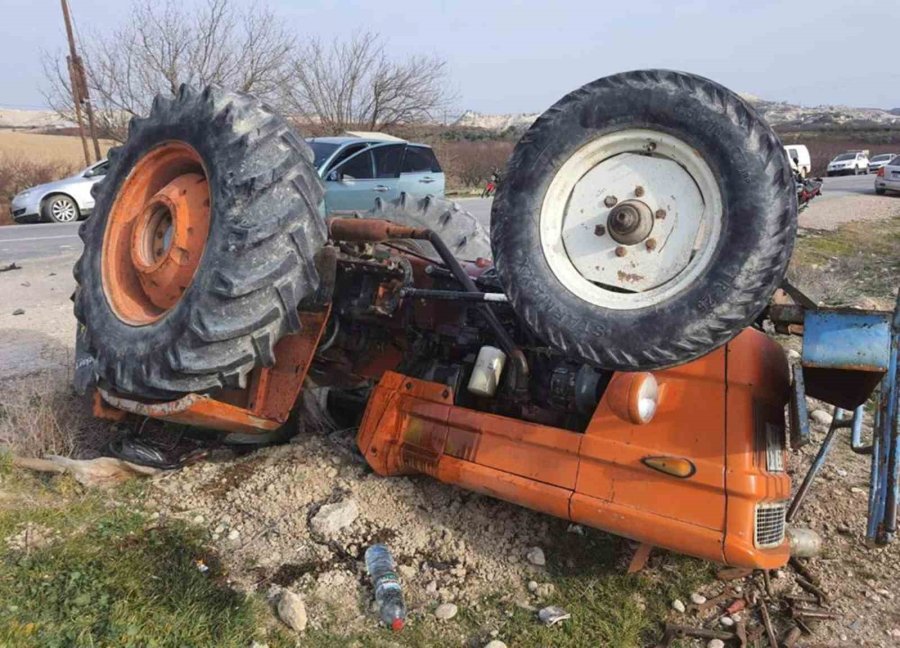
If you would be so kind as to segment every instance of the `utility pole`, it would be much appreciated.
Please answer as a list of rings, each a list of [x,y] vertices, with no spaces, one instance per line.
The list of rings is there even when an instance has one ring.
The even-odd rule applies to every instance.
[[[94,153],[98,162],[101,158],[101,154],[95,126],[93,110],[90,100],[83,63],[77,53],[67,0],[60,0],[66,29],[70,53],[67,58],[73,101],[86,163],[90,165],[91,161],[85,136],[82,114],[82,102],[88,119],[90,134],[93,143]]]

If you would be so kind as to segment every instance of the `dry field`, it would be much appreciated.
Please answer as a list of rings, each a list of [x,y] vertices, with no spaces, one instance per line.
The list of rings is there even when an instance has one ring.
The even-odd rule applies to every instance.
[[[86,166],[80,137],[68,135],[49,135],[22,131],[0,130],[0,226],[12,223],[7,206],[14,195],[28,187],[62,178]],[[104,139],[101,143],[101,151],[104,156],[113,142]]]
[[[79,137],[67,135],[51,135],[17,131],[0,130],[0,157],[6,156],[16,159],[25,159],[34,163],[62,164],[75,167],[85,167],[82,146]],[[101,140],[101,151],[104,155],[113,142],[107,140]]]

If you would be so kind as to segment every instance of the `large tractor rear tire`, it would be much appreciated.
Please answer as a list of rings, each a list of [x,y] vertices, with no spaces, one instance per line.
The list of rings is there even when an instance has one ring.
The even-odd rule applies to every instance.
[[[491,238],[497,272],[515,310],[539,336],[563,352],[606,370],[649,370],[681,364],[705,354],[729,341],[760,314],[783,278],[795,240],[797,201],[788,159],[777,136],[752,107],[735,94],[710,80],[679,72],[654,70],[623,73],[597,80],[565,96],[539,118],[517,144],[492,207]]]
[[[404,193],[398,199],[391,201],[377,200],[374,208],[360,216],[388,220],[404,225],[434,230],[447,245],[456,258],[473,262],[480,258],[491,259],[490,234],[474,215],[460,207],[456,202],[432,196],[418,197]],[[437,259],[437,254],[432,245],[425,241],[403,241],[410,249]]]
[[[105,179],[94,187],[95,213],[80,229],[85,251],[76,265],[75,313],[82,329],[81,341],[93,363],[94,378],[119,392],[150,398],[172,398],[190,392],[244,386],[253,367],[274,364],[273,346],[282,336],[299,330],[298,303],[316,291],[319,281],[313,257],[328,238],[321,209],[323,187],[313,167],[311,151],[282,118],[250,96],[208,88],[199,94],[183,86],[175,99],[157,97],[148,118],[132,120],[126,144],[109,152],[110,167]]]

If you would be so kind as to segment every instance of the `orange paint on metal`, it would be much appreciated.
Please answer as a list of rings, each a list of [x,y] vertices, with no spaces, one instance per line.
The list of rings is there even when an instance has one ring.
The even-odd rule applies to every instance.
[[[148,403],[110,393],[100,389],[99,393],[108,404],[120,410],[171,422],[238,433],[259,434],[274,430],[281,426],[279,422],[259,417],[246,409],[218,401],[206,396],[195,394],[190,394],[174,401]]]
[[[755,547],[755,507],[759,502],[782,502],[791,493],[788,475],[768,472],[760,431],[766,424],[783,426],[783,410],[788,395],[787,368],[782,349],[758,331],[748,330],[717,351],[684,366],[653,373],[660,387],[659,407],[652,421],[640,426],[616,416],[605,393],[584,435],[455,406],[450,388],[388,372],[373,391],[356,440],[367,461],[380,475],[426,473],[438,479],[577,522],[668,549],[735,566],[769,568],[785,564],[788,557],[787,542],[773,548]],[[697,468],[694,474],[684,479],[653,470],[642,462],[648,456],[684,457]]]
[[[249,407],[254,415],[283,423],[287,421],[308,372],[330,313],[330,303],[323,310],[315,312],[299,312],[301,331],[284,337],[274,346],[275,364],[271,367],[257,369],[251,381]]]
[[[103,289],[108,303],[121,320],[135,326],[150,324],[160,318],[177,303],[193,279],[207,241],[209,226],[210,195],[202,160],[197,151],[184,142],[170,141],[157,146],[146,154],[137,162],[119,190],[108,217],[104,238],[101,268]]]
[[[120,422],[127,417],[127,412],[107,404],[102,397],[99,391],[94,390],[92,397],[92,413],[94,417],[116,422]]]

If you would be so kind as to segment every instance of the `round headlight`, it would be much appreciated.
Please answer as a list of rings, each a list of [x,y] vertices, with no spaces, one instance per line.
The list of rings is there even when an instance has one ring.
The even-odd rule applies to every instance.
[[[655,415],[658,408],[659,392],[659,385],[654,375],[646,372],[626,373],[615,373],[607,389],[605,397],[607,403],[614,414],[625,421],[638,425],[649,423]]]

